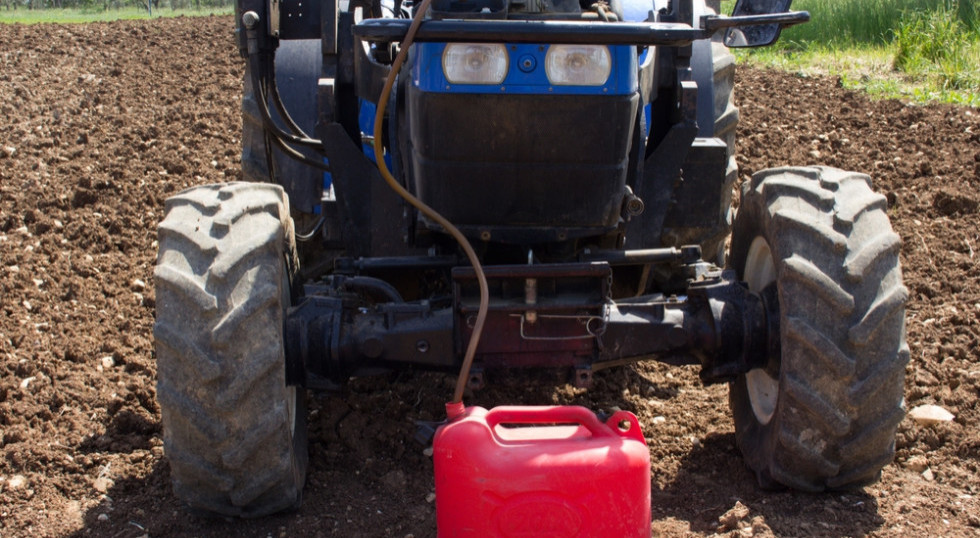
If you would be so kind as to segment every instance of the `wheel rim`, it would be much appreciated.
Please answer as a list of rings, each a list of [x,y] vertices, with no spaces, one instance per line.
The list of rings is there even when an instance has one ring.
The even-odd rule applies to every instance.
[[[746,386],[749,399],[752,409],[757,421],[764,425],[769,423],[774,415],[778,399],[778,379],[773,378],[763,367],[748,371],[745,375]],[[751,292],[758,293],[776,281],[776,270],[770,247],[762,236],[755,238],[750,246],[745,265],[743,277],[748,285]]]

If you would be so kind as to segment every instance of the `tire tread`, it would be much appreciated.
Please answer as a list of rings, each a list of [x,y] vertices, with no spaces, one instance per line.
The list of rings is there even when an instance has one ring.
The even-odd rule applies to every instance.
[[[770,244],[778,274],[783,349],[780,370],[780,393],[775,414],[767,426],[754,423],[744,382],[734,383],[731,400],[736,419],[736,438],[747,462],[760,477],[764,475],[787,486],[806,491],[855,488],[875,480],[893,457],[895,432],[904,415],[903,382],[908,353],[904,332],[904,308],[909,295],[902,283],[898,256],[901,242],[888,223],[886,198],[872,191],[869,176],[826,167],[776,168],[756,173],[744,189],[741,209],[748,217],[736,220],[732,260],[738,272],[754,233],[762,233]]]
[[[165,453],[170,460],[174,492],[193,509],[226,516],[257,517],[295,506],[300,498],[305,471],[305,447],[297,449],[294,432],[288,420],[282,339],[285,285],[295,262],[288,203],[281,187],[268,184],[230,183],[193,188],[178,195],[167,203],[168,210],[159,228],[160,253],[155,273],[158,283],[155,333],[158,364],[157,392],[163,419]]]

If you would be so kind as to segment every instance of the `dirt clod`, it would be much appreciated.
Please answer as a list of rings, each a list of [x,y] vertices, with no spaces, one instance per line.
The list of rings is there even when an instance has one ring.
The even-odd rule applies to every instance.
[[[906,466],[912,471],[920,473],[924,471],[928,468],[928,461],[926,457],[921,455],[916,455],[918,456],[914,456],[907,461]]]
[[[740,528],[740,524],[747,518],[750,513],[749,508],[737,500],[736,505],[718,518],[719,525],[717,529],[718,532],[724,532]]]
[[[13,476],[7,480],[6,487],[12,490],[17,490],[25,487],[28,483],[27,479],[22,475],[17,474]]]

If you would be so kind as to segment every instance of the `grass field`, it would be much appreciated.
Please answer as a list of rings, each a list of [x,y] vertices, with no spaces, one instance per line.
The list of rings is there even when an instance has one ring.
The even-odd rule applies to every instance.
[[[154,9],[151,17],[146,9],[130,6],[106,10],[89,8],[67,9],[40,9],[30,10],[22,8],[14,10],[0,10],[0,23],[19,23],[24,24],[47,23],[82,23],[115,20],[146,19],[164,17],[221,15],[232,14],[234,10],[233,5],[197,9],[189,8],[172,10],[166,7]]]
[[[810,11],[812,19],[810,23],[787,29],[776,46],[739,52],[740,61],[809,74],[827,74],[839,76],[844,86],[861,89],[884,98],[898,97],[921,101],[940,101],[980,107],[980,9],[975,0],[795,0],[792,9]],[[725,1],[722,10],[729,14],[734,2]]]

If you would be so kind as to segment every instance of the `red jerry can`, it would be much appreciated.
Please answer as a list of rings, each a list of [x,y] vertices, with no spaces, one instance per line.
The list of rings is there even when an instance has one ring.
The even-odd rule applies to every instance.
[[[437,430],[433,445],[438,533],[440,537],[650,537],[651,531],[650,457],[637,419],[631,412],[619,411],[603,423],[587,408],[576,406],[530,407],[506,406],[489,410],[448,403],[450,421]]]

